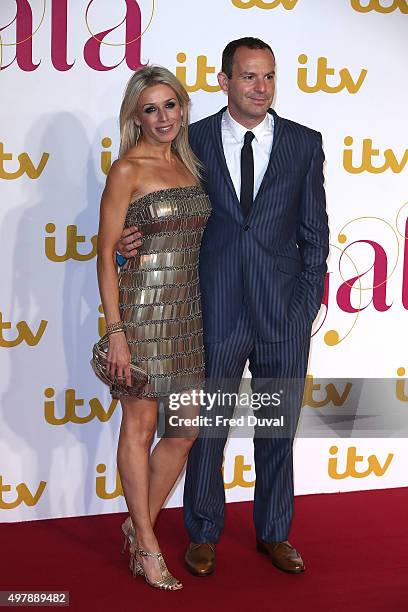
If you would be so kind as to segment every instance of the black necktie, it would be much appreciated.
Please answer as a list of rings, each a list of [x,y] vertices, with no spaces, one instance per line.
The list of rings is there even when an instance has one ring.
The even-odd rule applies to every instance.
[[[254,164],[252,142],[254,135],[252,131],[247,131],[244,138],[244,144],[241,150],[241,179],[240,202],[245,217],[247,216],[253,203],[254,183]]]

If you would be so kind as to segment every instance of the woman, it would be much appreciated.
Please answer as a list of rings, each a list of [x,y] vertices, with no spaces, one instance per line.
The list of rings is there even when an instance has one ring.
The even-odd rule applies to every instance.
[[[176,77],[164,67],[149,66],[138,70],[129,80],[120,111],[120,154],[109,172],[101,203],[97,266],[99,286],[109,335],[108,362],[112,396],[121,399],[122,417],[117,456],[118,471],[131,517],[121,526],[130,545],[130,567],[134,575],[141,574],[151,586],[173,590],[183,587],[166,568],[153,528],[161,507],[182,470],[194,438],[193,431],[178,431],[175,436],[162,438],[150,454],[150,447],[156,430],[158,399],[178,391],[200,388],[204,374],[201,310],[198,277],[198,256],[202,233],[210,212],[210,203],[199,183],[199,165],[188,144],[188,95]],[[115,260],[115,248],[124,226],[139,225],[143,238],[137,253],[118,275]],[[142,390],[132,387],[130,362],[144,369],[149,378]]]

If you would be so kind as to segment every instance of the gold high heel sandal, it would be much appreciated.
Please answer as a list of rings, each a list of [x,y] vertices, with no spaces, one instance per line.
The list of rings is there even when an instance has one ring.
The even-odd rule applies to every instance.
[[[158,560],[161,575],[161,579],[156,581],[151,581],[146,574],[143,568],[141,561],[139,559],[139,563],[145,580],[150,586],[161,589],[174,591],[179,590],[183,587],[182,583],[175,578],[169,571],[165,563],[162,553],[153,553],[145,551],[141,549],[137,549],[137,557],[150,557]]]
[[[126,550],[127,546],[129,546],[130,559],[129,560],[129,568],[133,576],[135,577],[138,575],[144,575],[143,569],[141,565],[136,558],[136,548],[137,546],[135,537],[135,533],[132,521],[130,515],[123,523],[121,527],[122,531],[124,535],[124,542],[122,550],[122,554],[124,554]]]

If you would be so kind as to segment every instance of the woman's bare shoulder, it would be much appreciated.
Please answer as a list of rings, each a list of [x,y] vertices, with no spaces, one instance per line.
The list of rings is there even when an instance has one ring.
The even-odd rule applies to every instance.
[[[126,163],[126,168],[124,169],[124,173],[129,173],[128,176],[132,176],[132,199],[137,199],[162,186],[160,167],[160,163],[153,157],[139,153],[137,156],[133,156],[131,151],[121,159]]]
[[[119,178],[117,179],[131,178],[134,174],[136,170],[134,161],[123,157],[118,159],[113,162],[109,171],[108,177],[111,178]]]
[[[107,185],[111,187],[125,189],[131,194],[138,192],[144,181],[144,171],[143,164],[137,159],[130,159],[126,157],[122,157],[113,162],[109,171],[107,179]]]

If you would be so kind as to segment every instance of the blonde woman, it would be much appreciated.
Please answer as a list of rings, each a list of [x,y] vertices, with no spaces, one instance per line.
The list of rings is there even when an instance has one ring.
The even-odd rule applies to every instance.
[[[194,438],[191,431],[180,431],[173,436],[161,438],[150,455],[150,449],[156,428],[158,400],[174,392],[199,388],[204,375],[201,309],[198,279],[198,256],[202,233],[210,213],[210,203],[199,182],[199,165],[188,144],[189,98],[184,88],[174,75],[165,68],[150,66],[138,70],[128,82],[120,111],[120,155],[111,167],[101,201],[97,266],[99,286],[109,337],[108,362],[112,396],[121,399],[122,416],[117,455],[118,468],[130,516],[121,527],[130,546],[130,567],[134,575],[142,575],[151,586],[176,591],[183,586],[167,569],[154,530],[154,525],[161,508],[183,467]],[[124,228],[137,225],[143,238],[136,254],[118,274],[115,259],[116,245]],[[141,390],[132,385],[130,363],[142,367],[148,376],[148,382]]]

